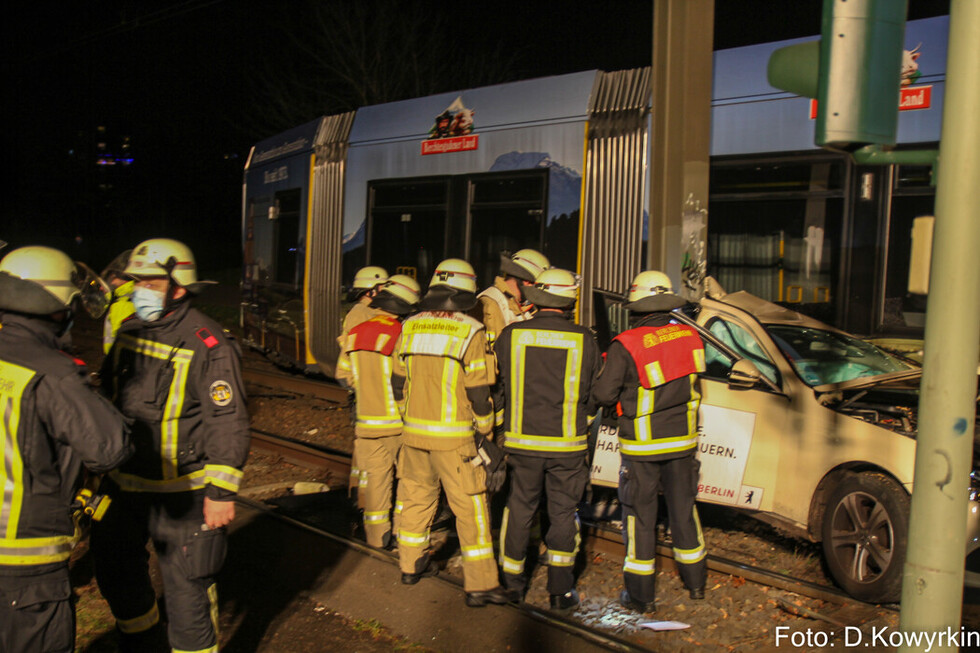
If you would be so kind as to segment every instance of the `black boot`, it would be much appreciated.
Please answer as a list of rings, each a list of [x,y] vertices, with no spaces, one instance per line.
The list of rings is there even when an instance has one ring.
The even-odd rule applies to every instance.
[[[577,608],[580,603],[579,595],[575,589],[573,589],[562,595],[550,595],[550,604],[551,610],[565,614],[573,612]]]
[[[171,650],[164,625],[159,622],[147,630],[136,633],[124,633],[117,630],[120,653],[163,653]]]
[[[499,585],[496,587],[485,591],[467,592],[465,600],[467,606],[472,607],[483,607],[488,604],[504,604],[520,601],[520,593],[514,590],[508,590]]]
[[[620,604],[624,607],[631,610],[642,613],[655,613],[655,601],[645,602],[639,601],[631,597],[628,591],[624,589],[621,593],[619,599]]]
[[[416,561],[416,573],[402,573],[401,578],[402,584],[411,585],[417,584],[423,578],[437,575],[439,570],[435,563],[431,561],[428,554]]]

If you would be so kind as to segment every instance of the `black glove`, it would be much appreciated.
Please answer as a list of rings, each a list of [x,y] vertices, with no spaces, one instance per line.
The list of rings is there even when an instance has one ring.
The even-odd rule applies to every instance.
[[[487,478],[486,483],[488,492],[492,494],[497,492],[502,488],[506,478],[506,467],[504,463],[505,457],[503,450],[493,441],[489,439],[483,434],[477,433],[474,437],[477,448],[477,454],[482,460],[485,467]]]

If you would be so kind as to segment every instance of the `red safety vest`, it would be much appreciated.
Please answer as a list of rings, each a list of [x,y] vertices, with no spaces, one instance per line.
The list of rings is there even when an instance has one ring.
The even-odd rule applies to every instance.
[[[619,334],[614,340],[619,341],[626,349],[636,365],[640,383],[645,389],[651,389],[676,379],[706,371],[703,342],[695,329],[686,325],[670,324],[662,327],[638,327]]]
[[[402,324],[398,319],[385,315],[379,315],[352,328],[348,336],[352,339],[351,351],[375,351],[386,356],[391,356],[402,329]]]

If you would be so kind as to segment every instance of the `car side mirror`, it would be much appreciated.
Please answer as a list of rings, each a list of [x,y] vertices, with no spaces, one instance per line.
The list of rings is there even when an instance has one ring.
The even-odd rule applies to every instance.
[[[739,359],[734,364],[728,376],[728,384],[730,387],[743,388],[751,388],[757,386],[761,381],[762,377],[760,372],[756,366],[750,361],[746,359]]]

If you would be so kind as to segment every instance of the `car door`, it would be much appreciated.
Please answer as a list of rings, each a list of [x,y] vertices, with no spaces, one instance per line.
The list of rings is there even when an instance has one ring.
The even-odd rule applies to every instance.
[[[775,491],[780,463],[782,436],[785,429],[788,399],[782,392],[783,375],[767,349],[747,324],[736,316],[702,306],[698,322],[705,345],[706,370],[701,379],[702,400],[700,414],[698,451],[701,464],[698,500],[752,510],[772,511],[779,502]],[[749,360],[763,378],[750,386],[733,382],[732,371],[738,360]]]

